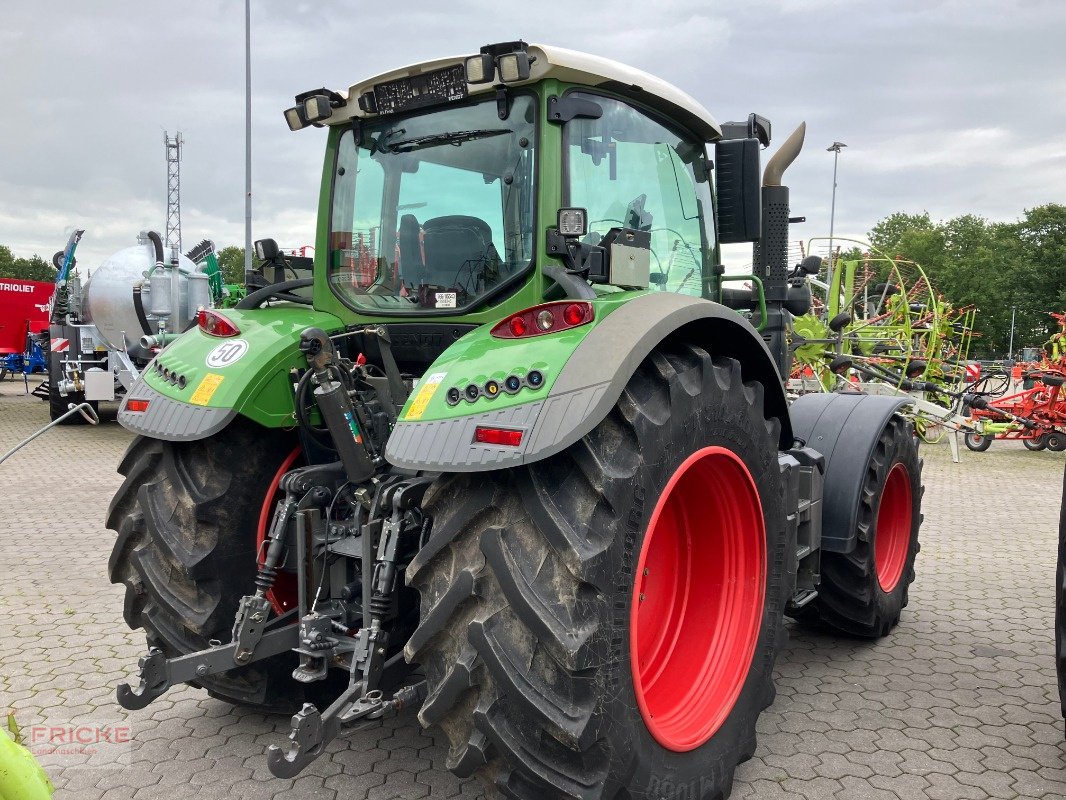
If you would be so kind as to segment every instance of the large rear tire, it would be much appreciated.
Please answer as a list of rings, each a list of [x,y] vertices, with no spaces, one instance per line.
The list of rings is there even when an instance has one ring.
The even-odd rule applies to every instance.
[[[423,664],[430,690],[419,716],[424,725],[439,725],[450,741],[447,765],[460,776],[477,774],[506,797],[527,800],[549,798],[726,797],[736,765],[754,753],[756,718],[773,699],[772,668],[785,634],[781,612],[793,589],[795,544],[788,541],[777,453],[779,420],[764,418],[763,385],[743,380],[741,365],[682,344],[655,350],[637,370],[612,412],[589,435],[558,455],[522,468],[446,477],[432,489],[425,505],[434,533],[407,570],[407,579],[421,594],[421,622],[406,646],[407,659]]]
[[[868,464],[860,496],[855,548],[849,553],[823,552],[821,558],[821,581],[816,599],[797,613],[795,618],[804,622],[820,622],[840,632],[862,637],[877,638],[887,635],[899,621],[902,609],[908,604],[908,588],[915,578],[914,563],[920,548],[921,498],[924,490],[921,481],[922,465],[910,423],[895,415],[882,431]]]
[[[263,428],[240,418],[211,438],[189,442],[171,442],[139,437],[132,442],[118,469],[125,479],[110,505],[106,524],[118,534],[109,562],[110,581],[126,585],[124,616],[131,629],[144,628],[150,645],[159,647],[170,657],[206,648],[213,639],[229,643],[239,598],[255,589],[258,524],[266,495],[274,496],[271,482],[298,442],[293,434]],[[337,686],[329,681],[307,685],[295,682],[290,675],[297,662],[289,652],[199,682],[211,695],[227,701],[279,711],[293,711],[303,702],[329,702],[337,693]]]

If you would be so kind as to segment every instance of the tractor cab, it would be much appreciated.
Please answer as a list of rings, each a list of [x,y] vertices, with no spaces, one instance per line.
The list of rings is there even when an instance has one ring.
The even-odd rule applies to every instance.
[[[715,266],[719,260],[709,143],[722,139],[722,126],[695,100],[664,81],[616,62],[559,48],[512,42],[486,46],[477,55],[433,61],[393,71],[352,86],[346,94],[321,89],[300,94],[285,116],[292,129],[323,125],[329,129],[316,253],[315,307],[355,321],[461,320],[481,324],[548,300],[570,296],[593,299],[620,291],[647,289],[719,300]],[[749,193],[758,194],[757,154],[754,171],[748,166]]]

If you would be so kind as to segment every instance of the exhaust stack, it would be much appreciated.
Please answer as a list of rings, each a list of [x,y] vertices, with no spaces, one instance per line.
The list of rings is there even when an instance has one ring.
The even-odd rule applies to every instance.
[[[789,299],[788,272],[789,202],[789,188],[781,183],[784,172],[797,158],[802,148],[805,132],[805,121],[789,136],[768,162],[764,171],[761,195],[762,237],[755,245],[753,255],[754,270],[763,282],[767,307],[767,317],[763,332],[783,379],[787,379],[790,369],[791,357],[785,336],[789,318],[785,309]]]
[[[794,161],[798,156],[804,143],[806,125],[803,121],[785,141],[768,162],[764,170],[763,187],[781,187],[781,180],[785,171]]]

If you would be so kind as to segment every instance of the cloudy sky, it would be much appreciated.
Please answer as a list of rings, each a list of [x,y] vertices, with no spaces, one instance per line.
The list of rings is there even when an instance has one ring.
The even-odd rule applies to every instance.
[[[253,0],[253,234],[292,247],[311,243],[325,132],[315,129],[290,134],[281,113],[298,91],[323,85],[339,88],[389,68],[444,55],[473,52],[484,43],[519,38],[580,49],[633,64],[680,86],[725,121],[756,111],[772,119],[778,143],[801,119],[808,123],[807,147],[790,173],[793,212],[809,219],[793,236],[807,238],[828,233],[833,156],[824,149],[836,139],[849,145],[840,158],[836,234],[862,236],[876,220],[896,210],[928,211],[937,219],[973,212],[991,219],[1012,219],[1036,204],[1066,201],[1066,4],[1059,2],[748,0],[742,3],[678,0],[584,0],[408,2]],[[0,241],[22,256],[56,252],[74,227],[87,229],[78,255],[89,266],[132,242],[139,229],[165,227],[164,131],[182,131],[186,142],[182,170],[183,237],[187,246],[207,236],[222,246],[244,241],[244,17],[242,0],[96,0],[90,3],[3,0],[0,63]]]

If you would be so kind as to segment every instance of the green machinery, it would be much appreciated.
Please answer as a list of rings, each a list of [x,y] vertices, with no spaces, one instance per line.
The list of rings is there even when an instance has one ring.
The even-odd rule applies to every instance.
[[[864,252],[861,257],[845,257],[835,262],[831,287],[816,279],[811,282],[822,292],[816,294],[813,310],[793,320],[792,349],[795,357],[788,387],[795,393],[849,391],[912,396],[914,403],[908,412],[920,437],[929,444],[941,441],[949,431],[971,430],[963,412],[963,395],[971,388],[966,369],[976,309],[956,309],[939,295],[919,263],[885,255],[863,241],[836,238]],[[807,242],[807,251],[818,246],[820,238]],[[953,453],[957,459],[957,444],[952,437]]]
[[[810,309],[812,261],[788,265],[789,191],[781,179],[802,147],[802,126],[760,167],[772,128],[762,116],[720,125],[698,102],[661,80],[605,58],[516,41],[388,72],[341,91],[308,90],[284,113],[291,129],[326,128],[314,265],[303,274],[280,268],[232,309],[203,311],[197,326],[165,347],[126,398],[118,419],[138,435],[118,469],[126,477],[108,512],[116,537],[109,576],[126,587],[125,619],[148,635],[138,681],[117,688],[121,705],[138,709],[184,681],[231,702],[295,710],[289,742],[266,755],[275,776],[296,775],[338,735],[409,707],[447,735],[447,766],[512,798],[723,797],[736,765],[754,751],[756,719],[773,698],[772,673],[788,616],[858,636],[883,637],[901,620],[918,546],[922,471],[903,398],[819,394],[788,400],[791,320]],[[719,244],[753,242],[755,291],[723,283]],[[278,249],[265,239],[256,245],[265,261]]]

